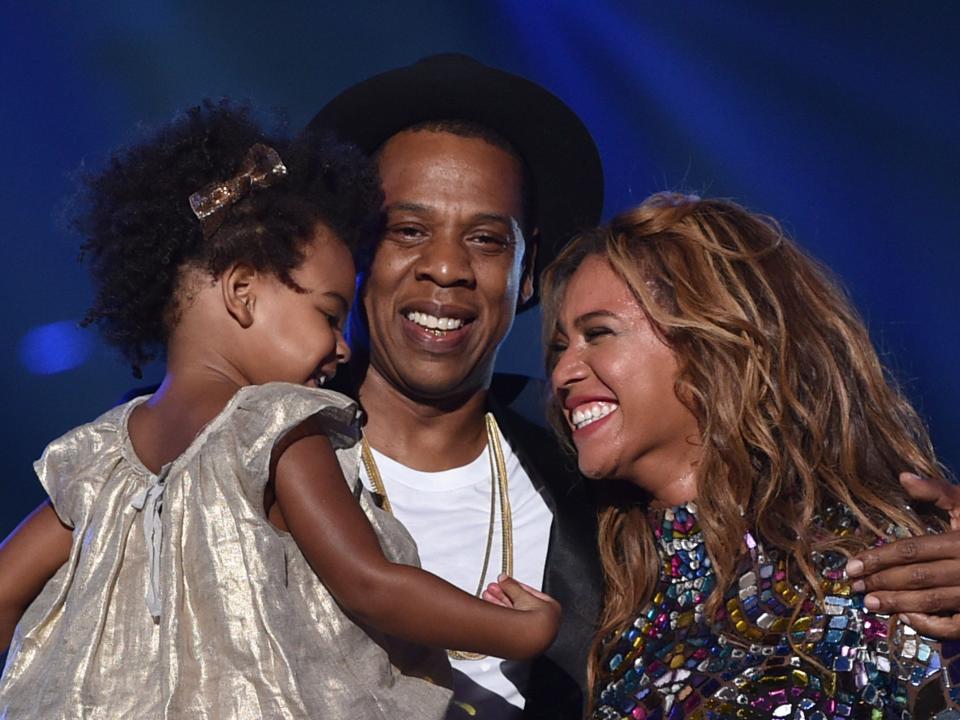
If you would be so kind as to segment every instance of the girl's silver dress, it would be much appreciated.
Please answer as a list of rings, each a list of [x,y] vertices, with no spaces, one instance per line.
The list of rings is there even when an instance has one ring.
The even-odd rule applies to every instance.
[[[400,523],[376,507],[358,485],[357,405],[340,394],[282,383],[243,388],[180,456],[156,476],[134,454],[127,431],[127,418],[142,397],[112,410],[50,444],[34,467],[62,521],[74,529],[71,556],[27,610],[16,631],[0,687],[0,718],[23,718],[321,718],[325,720],[384,718],[442,718],[449,702],[449,666],[442,652],[406,644],[360,626],[346,615],[308,565],[291,536],[274,528],[265,517],[263,495],[273,447],[284,434],[312,415],[322,419],[345,476],[378,535],[385,554],[397,563],[418,564],[414,542]]]

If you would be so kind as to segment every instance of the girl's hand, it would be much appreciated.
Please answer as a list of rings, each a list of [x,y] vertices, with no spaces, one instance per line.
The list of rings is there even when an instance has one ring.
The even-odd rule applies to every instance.
[[[489,584],[480,597],[486,601],[509,609],[513,609],[513,605],[509,598],[504,591],[498,582],[494,582]]]
[[[559,605],[552,597],[533,587],[516,580],[505,574],[499,574],[497,582],[490,583],[481,596],[486,601],[512,609],[515,607],[513,603],[501,584],[506,580],[510,580],[514,584],[518,586],[527,593],[541,600],[554,604],[560,609]]]
[[[502,573],[496,583],[491,583],[481,596],[488,602],[528,614],[524,619],[524,633],[532,654],[538,654],[546,650],[553,641],[558,631],[562,607],[550,596],[526,584],[520,582]]]

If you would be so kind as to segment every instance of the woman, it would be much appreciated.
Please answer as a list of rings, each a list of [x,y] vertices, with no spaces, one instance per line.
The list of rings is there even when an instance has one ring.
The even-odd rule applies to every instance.
[[[903,709],[922,717],[947,716],[957,699],[949,678],[960,673],[960,649],[927,640],[901,622],[867,612],[844,578],[843,567],[849,555],[901,535],[944,526],[935,516],[910,509],[904,491],[889,480],[905,470],[942,478],[925,429],[908,403],[887,380],[862,323],[829,275],[785,237],[776,224],[728,202],[663,193],[571,243],[546,271],[543,292],[549,368],[555,393],[554,414],[561,433],[577,450],[580,469],[587,477],[626,481],[606,484],[599,543],[606,579],[605,604],[591,666],[595,718],[767,717],[900,717]]]

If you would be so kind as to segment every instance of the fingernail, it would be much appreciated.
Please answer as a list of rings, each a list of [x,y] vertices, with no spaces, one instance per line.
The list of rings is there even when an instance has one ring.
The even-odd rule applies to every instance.
[[[856,593],[865,592],[865,582],[861,580],[856,580],[851,583],[851,589]]]
[[[876,596],[872,595],[867,595],[864,599],[864,605],[868,610],[875,611],[880,608],[880,601]]]
[[[919,481],[923,478],[917,474],[912,472],[901,472],[901,477]]]
[[[858,576],[863,572],[864,566],[863,562],[857,559],[852,559],[847,562],[846,568],[846,572],[848,576]]]
[[[498,576],[498,582],[502,582],[509,576],[505,573],[500,573]]]

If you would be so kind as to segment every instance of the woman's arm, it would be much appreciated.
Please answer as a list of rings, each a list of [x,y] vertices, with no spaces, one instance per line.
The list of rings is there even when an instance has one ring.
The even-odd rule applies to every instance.
[[[324,435],[300,433],[275,450],[274,486],[276,502],[286,526],[315,572],[342,606],[363,621],[391,635],[422,644],[483,653],[514,659],[528,658],[545,650],[555,637],[561,609],[555,601],[534,596],[513,580],[501,583],[516,609],[510,609],[477,599],[420,568],[389,562],[382,553],[377,537],[344,480],[332,446]]]
[[[6,651],[12,638],[15,627],[27,607],[43,588],[46,583],[68,559],[72,542],[72,530],[63,525],[48,501],[42,504],[26,518],[0,546],[0,652]]]

